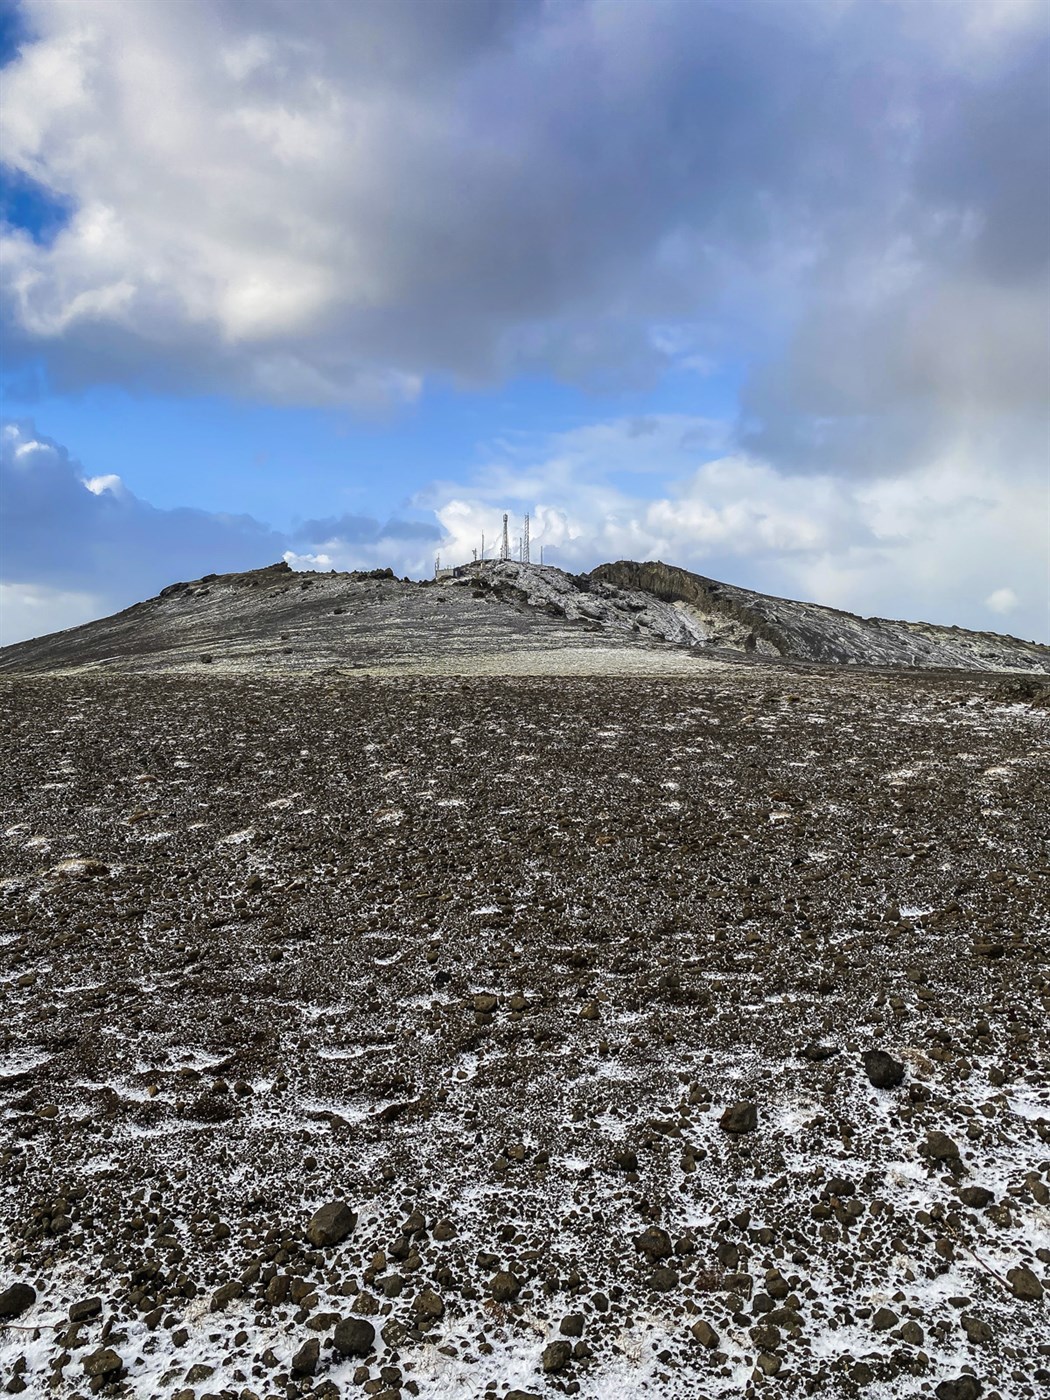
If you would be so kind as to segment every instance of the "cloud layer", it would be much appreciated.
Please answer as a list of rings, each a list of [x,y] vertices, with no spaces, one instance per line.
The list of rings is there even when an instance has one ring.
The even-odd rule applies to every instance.
[[[1047,281],[1047,10],[1039,0],[947,0],[939,5],[822,0],[785,4],[523,0],[358,0],[353,4],[218,0],[23,0],[34,39],[5,74],[4,159],[72,207],[71,221],[46,247],[16,229],[6,237],[12,351],[45,354],[54,382],[72,387],[99,380],[194,389],[207,385],[280,402],[367,403],[412,399],[427,374],[483,379],[536,369],[585,380],[638,383],[671,361],[738,350],[764,358],[745,404],[761,451],[813,467],[894,469],[948,413],[1025,412],[1045,388]],[[889,443],[869,431],[873,414],[890,420]]]

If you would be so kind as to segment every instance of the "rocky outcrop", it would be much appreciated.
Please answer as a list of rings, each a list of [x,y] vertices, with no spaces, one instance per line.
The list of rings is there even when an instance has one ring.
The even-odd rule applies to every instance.
[[[958,628],[859,617],[830,608],[758,594],[657,562],[605,564],[584,575],[510,561],[487,561],[432,582],[396,578],[390,569],[336,573],[293,572],[286,564],[172,584],[151,599],[98,621],[0,650],[0,673],[88,670],[161,672],[199,670],[268,674],[356,670],[437,673],[497,673],[511,654],[550,668],[573,675],[582,653],[601,654],[603,665],[692,668],[690,657],[745,658],[811,663],[1029,673],[1024,681],[1050,673],[1050,647]]]
[[[729,585],[659,562],[620,562],[601,565],[586,576],[590,587],[603,586],[644,593],[678,608],[715,645],[750,653],[821,663],[1050,673],[1050,647],[997,634],[924,623],[861,617],[821,605],[778,598]]]

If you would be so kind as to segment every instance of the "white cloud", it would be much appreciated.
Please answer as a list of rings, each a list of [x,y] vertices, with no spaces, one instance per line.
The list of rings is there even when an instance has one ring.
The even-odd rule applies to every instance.
[[[951,412],[1039,381],[1042,327],[1037,261],[1045,273],[1045,7],[1036,0],[961,0],[953,5],[861,4],[824,0],[782,6],[668,0],[654,10],[613,0],[541,5],[524,0],[356,0],[353,5],[203,0],[23,0],[34,38],[5,71],[3,150],[9,163],[73,205],[71,221],[47,247],[14,230],[5,237],[8,357],[45,355],[54,385],[105,381],[243,393],[279,402],[367,405],[412,401],[428,374],[491,379],[520,370],[638,383],[670,362],[707,374],[727,352],[768,360],[751,398],[771,443],[803,453],[813,420],[828,416],[842,462],[802,461],[837,471],[867,443],[878,470],[896,471],[895,440],[872,429],[872,409]]]
[[[533,556],[576,571],[613,558],[660,559],[745,587],[815,601],[855,612],[992,629],[1008,602],[1013,630],[1026,637],[1050,640],[1048,521],[1050,517],[1050,477],[1033,467],[1005,479],[987,467],[980,441],[960,440],[927,467],[876,480],[790,473],[740,453],[698,462],[689,419],[656,418],[652,433],[639,435],[632,420],[613,421],[496,454],[471,483],[438,484],[420,500],[434,509],[444,531],[442,554],[450,563],[469,559],[484,531],[490,551],[495,545],[502,509],[513,510],[512,533],[516,539],[520,513],[530,510]],[[712,437],[710,425],[699,418],[693,426],[699,443]],[[667,473],[642,495],[637,488],[661,469]],[[1017,580],[1016,592],[998,586],[1004,574]]]
[[[989,594],[985,601],[986,606],[994,613],[1005,615],[1015,610],[1020,601],[1015,591],[1009,587],[1000,587]]]
[[[126,489],[119,475],[111,473],[83,479],[83,486],[94,495],[100,495],[107,491],[116,498],[126,494]]]
[[[83,624],[105,614],[107,608],[104,597],[83,592],[51,588],[41,584],[0,581],[0,646]]]

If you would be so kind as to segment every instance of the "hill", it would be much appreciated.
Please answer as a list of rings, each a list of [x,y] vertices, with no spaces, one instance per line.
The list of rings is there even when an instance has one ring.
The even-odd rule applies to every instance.
[[[126,672],[185,671],[205,667],[242,672],[353,670],[380,673],[474,674],[679,673],[705,657],[715,661],[750,658],[807,663],[1050,673],[1050,647],[999,635],[922,623],[860,617],[823,606],[762,595],[657,562],[604,564],[584,575],[509,561],[488,562],[421,582],[395,578],[392,571],[296,573],[285,562],[245,573],[213,574],[167,587],[158,595],[110,617],[0,650],[0,672],[32,673],[78,669]]]

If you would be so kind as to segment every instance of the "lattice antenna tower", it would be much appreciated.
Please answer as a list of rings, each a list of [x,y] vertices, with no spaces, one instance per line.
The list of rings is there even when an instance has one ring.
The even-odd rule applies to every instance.
[[[528,514],[524,515],[524,526],[522,538],[521,555],[521,559],[522,563],[526,564],[530,563],[530,518]]]
[[[503,514],[502,532],[500,550],[500,561],[508,561],[510,557],[509,541],[508,536],[508,513]]]

